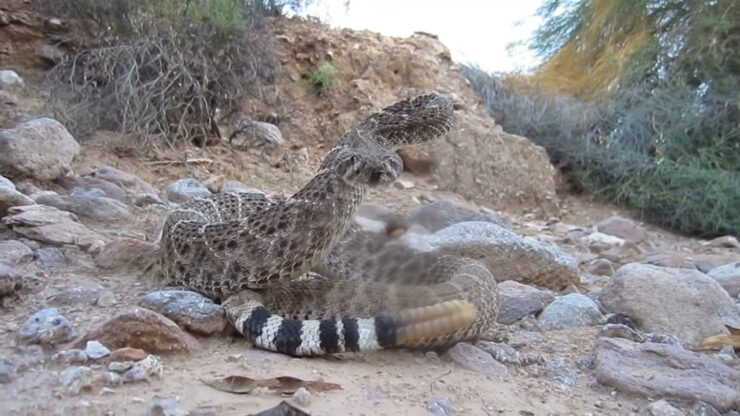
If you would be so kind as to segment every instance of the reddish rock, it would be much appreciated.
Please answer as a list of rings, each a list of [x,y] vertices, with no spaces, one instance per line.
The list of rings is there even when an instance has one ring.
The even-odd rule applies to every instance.
[[[171,320],[153,311],[142,308],[135,308],[120,313],[100,324],[85,335],[80,345],[84,345],[87,340],[96,340],[112,349],[128,347],[142,349],[149,353],[178,353],[189,352],[197,348],[197,341],[183,331]]]
[[[123,362],[128,361],[132,361],[134,362],[139,361],[147,357],[148,353],[141,349],[128,347],[124,347],[112,351],[109,357],[111,361],[119,361]]]

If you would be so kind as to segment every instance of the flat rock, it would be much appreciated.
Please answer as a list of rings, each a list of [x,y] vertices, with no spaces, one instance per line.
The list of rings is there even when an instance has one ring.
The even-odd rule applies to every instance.
[[[721,411],[740,408],[740,371],[732,368],[715,359],[689,351],[677,346],[652,343],[637,343],[617,338],[598,338],[596,345],[595,374],[598,382],[625,392],[652,397],[666,397],[694,401],[705,401]]]
[[[193,198],[209,196],[212,193],[206,187],[194,178],[184,178],[173,181],[166,188],[167,199],[172,202],[178,203],[182,203]]]
[[[55,207],[62,210],[72,212],[80,217],[106,223],[109,222],[117,222],[129,220],[131,216],[127,206],[119,201],[108,197],[81,195],[56,195],[46,194],[36,198],[37,203]]]
[[[208,335],[221,333],[230,326],[225,315],[224,308],[198,293],[185,290],[166,290],[149,293],[140,300],[139,305],[157,312],[171,319],[182,327],[192,332],[204,335]]]
[[[539,326],[545,329],[561,329],[596,325],[600,323],[602,315],[597,304],[587,296],[577,293],[572,293],[556,299],[547,306],[539,316],[537,320]]]
[[[25,244],[16,240],[4,240],[0,242],[0,263],[3,263],[7,265],[13,266],[31,261],[34,256],[33,250]]]
[[[407,220],[409,225],[417,224],[432,232],[434,232],[455,224],[462,222],[476,221],[500,224],[493,216],[474,211],[447,201],[436,201],[422,206],[410,214]]]
[[[160,314],[144,308],[134,308],[117,314],[106,321],[101,323],[85,335],[83,341],[97,340],[111,349],[130,347],[144,350],[150,353],[171,353],[188,352],[197,347],[197,342],[191,337],[180,329],[175,322]]]
[[[597,230],[602,233],[618,237],[636,243],[646,240],[648,236],[647,230],[638,224],[633,220],[618,216],[612,216],[600,222],[595,226]]]
[[[708,336],[727,332],[725,325],[740,326],[740,313],[726,291],[712,278],[696,270],[667,268],[637,263],[630,263],[620,268],[604,287],[598,299],[608,312],[622,312],[636,321],[645,332],[664,333],[674,335],[680,338],[682,342],[692,347]]]
[[[77,189],[88,193],[92,192],[101,191],[104,196],[123,202],[127,202],[127,194],[126,190],[116,184],[100,178],[89,176],[67,175],[60,179],[59,182],[68,192],[74,194]]]
[[[502,324],[511,324],[528,315],[538,313],[554,300],[554,293],[526,285],[511,280],[502,282],[498,285],[500,294],[501,304],[497,321]]]
[[[39,311],[31,315],[22,325],[19,331],[19,337],[21,341],[31,344],[47,344],[54,345],[70,341],[75,336],[73,328],[67,319],[58,312],[57,308],[48,308]]]
[[[406,234],[402,240],[409,246],[420,251],[432,251],[439,254],[454,255],[476,259],[485,265],[498,281],[513,280],[528,284],[533,284],[556,290],[561,290],[580,281],[579,272],[575,259],[552,244],[541,242],[529,237],[522,237],[500,225],[488,222],[473,221],[459,223],[445,228],[429,235]]]
[[[15,176],[23,176],[41,180],[52,180],[62,176],[71,169],[71,163],[80,150],[80,146],[77,142],[62,124],[52,118],[35,118],[20,124],[13,129],[0,130],[0,171]]]
[[[508,368],[494,359],[490,354],[475,346],[461,341],[447,351],[447,356],[454,361],[463,367],[487,376],[502,378],[508,376]]]
[[[3,222],[10,227],[13,231],[30,239],[56,245],[75,245],[86,251],[97,251],[105,244],[107,238],[82,224],[74,214],[44,205],[33,205],[29,206],[14,207],[9,210],[9,215],[3,218]]]
[[[117,238],[107,243],[94,257],[96,264],[100,267],[107,270],[146,270],[156,262],[159,248],[158,244],[137,239],[131,238]]]
[[[92,305],[96,303],[98,299],[107,289],[99,284],[81,284],[66,289],[52,296],[49,300],[56,305]]]
[[[707,274],[724,288],[732,298],[736,298],[740,293],[740,261],[729,263],[709,270]]]
[[[111,166],[104,165],[99,167],[93,172],[88,175],[85,175],[112,183],[132,194],[156,194],[158,193],[157,189],[147,182],[136,175],[123,171]]]

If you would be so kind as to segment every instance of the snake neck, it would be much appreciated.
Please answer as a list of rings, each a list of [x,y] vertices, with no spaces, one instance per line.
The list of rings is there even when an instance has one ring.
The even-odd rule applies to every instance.
[[[300,190],[290,198],[296,208],[295,214],[300,218],[303,224],[311,224],[311,233],[316,233],[307,237],[318,244],[313,246],[312,253],[307,253],[308,265],[312,267],[318,265],[342,238],[351,224],[366,191],[365,186],[358,186],[349,184],[337,175],[333,169],[322,166],[314,177]]]

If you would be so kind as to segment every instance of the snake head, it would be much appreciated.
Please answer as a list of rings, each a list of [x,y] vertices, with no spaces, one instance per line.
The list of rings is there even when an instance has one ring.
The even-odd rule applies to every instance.
[[[401,158],[394,151],[388,151],[386,154],[369,156],[360,154],[352,154],[338,162],[335,168],[335,173],[347,183],[353,186],[375,186],[393,183],[401,173],[403,166]]]

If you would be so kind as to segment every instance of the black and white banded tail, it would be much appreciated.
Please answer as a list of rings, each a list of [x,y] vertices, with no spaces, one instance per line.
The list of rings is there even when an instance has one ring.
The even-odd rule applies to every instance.
[[[238,331],[253,343],[256,347],[293,356],[310,356],[349,352],[367,351],[394,347],[415,346],[424,344],[425,340],[448,336],[471,324],[476,318],[475,308],[468,301],[456,300],[443,302],[428,306],[410,309],[391,314],[380,314],[365,318],[352,317],[342,318],[329,317],[322,319],[292,319],[271,313],[262,303],[258,293],[246,291],[230,297],[224,304],[229,319]]]

